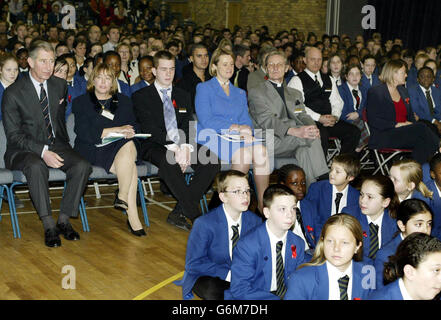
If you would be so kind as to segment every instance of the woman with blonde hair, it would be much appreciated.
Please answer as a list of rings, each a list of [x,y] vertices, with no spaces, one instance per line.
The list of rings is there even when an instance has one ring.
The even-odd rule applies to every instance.
[[[138,237],[146,234],[139,219],[136,201],[137,183],[138,176],[135,162],[137,157],[137,150],[133,139],[136,129],[136,122],[131,100],[125,95],[118,93],[117,81],[113,69],[102,63],[94,68],[88,81],[86,94],[78,97],[74,100],[72,110],[75,117],[75,129],[76,136],[74,149],[93,165],[99,166],[116,175],[118,180],[118,188],[114,204],[115,209],[126,211],[128,219],[127,224],[131,233]],[[111,132],[122,134],[124,138],[106,145],[98,147],[104,137],[108,136]]]
[[[126,83],[130,86],[134,84],[136,79],[139,75],[138,67],[132,67],[131,63],[132,59],[132,49],[130,45],[125,43],[122,43],[117,46],[116,50],[121,58],[121,71],[118,79]]]
[[[405,62],[401,60],[390,60],[383,68],[380,77],[382,83],[371,88],[368,92],[366,109],[367,111],[367,122],[369,126],[371,135],[369,142],[369,147],[373,149],[389,148],[412,149],[412,158],[421,164],[425,163],[439,148],[440,140],[424,123],[416,122],[410,102],[409,94],[407,90],[404,86],[407,72]]]
[[[300,266],[290,277],[287,285],[288,289],[284,300],[357,300],[367,298],[371,291],[369,286],[363,285],[363,279],[366,274],[364,269],[363,256],[363,233],[362,228],[357,219],[347,214],[340,213],[330,217],[324,225],[312,259],[311,261]]]

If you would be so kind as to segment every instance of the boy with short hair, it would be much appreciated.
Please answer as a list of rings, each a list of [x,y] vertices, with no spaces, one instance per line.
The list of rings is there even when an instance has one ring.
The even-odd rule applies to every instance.
[[[374,56],[369,54],[362,58],[361,63],[363,72],[360,83],[362,87],[366,88],[366,90],[378,84],[380,84],[380,81],[377,74],[375,74],[376,64],[376,60]]]
[[[239,239],[256,227],[262,224],[262,219],[248,209],[250,202],[250,189],[246,174],[235,170],[219,173],[217,181],[219,196],[222,204],[196,220],[194,224],[187,243],[185,273],[182,281],[177,283],[183,287],[183,299],[192,299],[194,293],[202,299],[211,300],[222,300],[224,296],[224,290],[230,288],[231,270],[231,261],[233,249]]]
[[[269,186],[265,191],[263,197],[263,213],[267,219],[265,223],[255,229],[239,241],[234,251],[231,269],[231,282],[230,289],[225,291],[225,299],[231,299],[272,300],[283,299],[286,289],[287,278],[305,260],[304,251],[304,241],[290,230],[296,219],[296,199],[291,189],[283,185],[278,184]]]
[[[347,206],[358,205],[359,195],[359,191],[348,184],[357,177],[360,171],[360,161],[354,154],[340,154],[333,159],[329,176],[329,180],[321,180],[310,185],[306,198],[315,204],[317,210],[316,219],[316,239],[320,236],[321,230],[324,224],[329,217],[340,212],[341,209]]]

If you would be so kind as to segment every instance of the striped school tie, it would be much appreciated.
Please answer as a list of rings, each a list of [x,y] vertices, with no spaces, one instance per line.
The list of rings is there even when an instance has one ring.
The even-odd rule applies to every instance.
[[[231,227],[233,231],[233,235],[231,239],[232,241],[232,249],[234,249],[239,239],[239,232],[238,227],[239,229],[239,224],[231,226]]]
[[[50,145],[54,142],[53,130],[49,114],[49,105],[47,97],[47,94],[44,88],[43,83],[40,83],[41,90],[40,93],[40,97],[39,101],[41,105],[47,131],[47,139]]]
[[[346,275],[338,280],[339,287],[340,293],[340,300],[348,300],[347,290],[349,281],[349,277]]]
[[[276,295],[283,299],[284,296],[287,290],[285,283],[284,274],[285,274],[283,261],[282,254],[283,241],[278,241],[276,245],[276,274],[277,286]]]
[[[375,224],[371,222],[369,225],[370,235],[369,253],[368,257],[372,259],[374,259],[376,258],[376,254],[379,249],[378,235],[378,231],[379,227]]]
[[[340,207],[339,209],[341,199],[343,195],[343,193],[336,193],[335,203],[336,209],[336,214],[340,212],[339,211]]]

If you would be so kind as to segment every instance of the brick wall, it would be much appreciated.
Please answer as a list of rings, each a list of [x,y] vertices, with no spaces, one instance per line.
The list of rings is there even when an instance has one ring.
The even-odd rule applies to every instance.
[[[266,25],[270,28],[270,33],[274,34],[281,30],[294,27],[306,33],[312,31],[319,35],[324,34],[326,27],[326,10],[327,0],[241,0],[240,19],[240,26],[250,25],[254,30],[262,25]],[[225,25],[226,13],[225,15],[226,0],[189,0],[188,4],[191,14],[191,18],[198,24],[211,23],[214,28],[223,28]]]

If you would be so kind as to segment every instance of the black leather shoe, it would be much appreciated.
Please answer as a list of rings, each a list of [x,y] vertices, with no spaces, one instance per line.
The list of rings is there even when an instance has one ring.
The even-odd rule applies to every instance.
[[[175,208],[168,216],[167,219],[167,223],[171,224],[179,228],[184,230],[189,231],[191,230],[191,226],[187,221],[184,215],[182,214]]]
[[[146,233],[142,227],[140,230],[133,230],[130,224],[129,220],[127,220],[127,224],[131,233],[136,236],[140,237],[142,236],[146,236]]]
[[[117,189],[115,192],[114,208],[119,210],[124,211],[128,209],[128,204],[124,201],[118,198],[118,194],[119,190]]]
[[[45,232],[45,245],[49,247],[60,247],[61,245],[61,240],[59,237],[58,230],[55,228],[51,228],[53,229],[47,229]]]
[[[79,240],[80,238],[79,234],[75,231],[70,223],[66,224],[62,223],[63,224],[57,224],[58,233],[63,235],[66,240]]]

